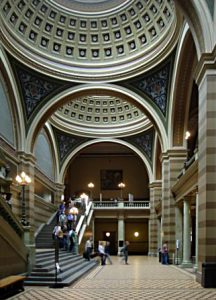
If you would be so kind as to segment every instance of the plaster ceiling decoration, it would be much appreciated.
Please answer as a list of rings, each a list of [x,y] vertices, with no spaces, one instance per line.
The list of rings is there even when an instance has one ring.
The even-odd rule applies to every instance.
[[[91,137],[92,135],[97,136],[103,135],[104,136],[114,135],[123,136],[127,133],[127,135],[134,134],[137,130],[142,131],[147,126],[149,126],[150,121],[140,109],[127,101],[116,96],[100,95],[90,95],[77,98],[71,101],[57,110],[55,114],[52,117],[52,123],[59,127],[60,126],[65,129],[68,128],[68,132],[78,133],[82,135]]]
[[[114,81],[130,77],[148,68],[162,57],[162,53],[168,55],[174,46],[177,37],[178,19],[173,0],[93,0],[16,0],[1,0],[0,19],[1,30],[9,51],[20,60],[27,64],[31,61],[34,66],[53,76],[68,79],[72,79],[78,82],[101,81]]]

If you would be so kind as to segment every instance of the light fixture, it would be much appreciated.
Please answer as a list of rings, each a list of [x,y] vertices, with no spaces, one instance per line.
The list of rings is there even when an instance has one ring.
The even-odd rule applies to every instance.
[[[121,193],[121,199],[123,199],[123,188],[125,188],[125,184],[122,182],[118,184],[119,189],[120,187]]]
[[[185,135],[185,139],[188,140],[191,135],[189,131],[186,131]]]
[[[137,237],[139,236],[139,232],[134,232],[134,236]]]
[[[106,237],[110,237],[110,232],[106,232]]]
[[[31,183],[31,179],[25,172],[21,172],[21,174],[16,176],[16,178],[15,178],[18,184],[21,186],[22,190],[22,209],[21,218],[21,222],[23,226],[28,226],[29,224],[30,223],[26,220],[26,216],[25,199],[25,186],[30,184]]]
[[[92,196],[92,190],[94,187],[94,185],[91,181],[88,185],[88,187],[90,190],[90,199],[92,200],[93,199]]]

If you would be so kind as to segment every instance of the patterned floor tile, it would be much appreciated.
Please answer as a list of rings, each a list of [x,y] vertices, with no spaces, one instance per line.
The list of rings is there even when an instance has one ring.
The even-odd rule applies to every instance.
[[[91,299],[110,300],[125,300],[130,299],[138,300],[149,299],[160,300],[164,299],[175,300],[179,299],[183,300],[190,299],[207,299],[211,300],[216,299],[216,289],[204,289],[195,280],[195,275],[188,272],[175,266],[164,266],[160,264],[156,258],[139,256],[130,257],[130,265],[123,265],[118,257],[112,257],[113,265],[99,266],[77,282],[71,286],[61,289],[53,289],[45,287],[26,287],[25,291],[9,299],[13,300],[63,300],[79,300]]]

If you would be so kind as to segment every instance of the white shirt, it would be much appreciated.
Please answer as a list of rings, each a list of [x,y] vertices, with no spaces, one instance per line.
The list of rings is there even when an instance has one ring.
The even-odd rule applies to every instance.
[[[92,248],[92,241],[88,240],[87,240],[85,245],[85,249],[90,248]]]
[[[98,248],[98,252],[102,254],[105,254],[103,245],[99,245]]]

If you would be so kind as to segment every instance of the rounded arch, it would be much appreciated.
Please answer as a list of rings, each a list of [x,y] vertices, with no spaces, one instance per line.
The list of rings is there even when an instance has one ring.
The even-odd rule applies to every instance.
[[[125,141],[117,139],[114,139],[108,138],[106,139],[97,139],[86,142],[79,146],[73,151],[71,153],[64,162],[60,171],[59,175],[58,182],[63,182],[66,170],[72,158],[80,151],[88,146],[98,143],[104,142],[108,142],[120,144],[125,146],[134,151],[141,159],[145,165],[146,167],[149,178],[149,182],[151,182],[153,178],[153,174],[151,166],[149,162],[143,153],[135,147],[129,143]]]
[[[164,152],[168,147],[167,139],[167,135],[166,130],[162,121],[159,116],[154,109],[145,99],[133,92],[124,87],[119,86],[111,84],[84,84],[79,86],[71,88],[57,95],[48,101],[38,113],[31,125],[27,137],[26,150],[27,154],[32,152],[32,146],[37,135],[40,129],[47,120],[56,110],[59,106],[64,104],[71,100],[71,97],[78,97],[92,92],[93,91],[102,91],[108,94],[114,93],[122,97],[126,98],[137,105],[146,113],[147,117],[151,120],[157,131],[162,143],[162,148]]]
[[[57,176],[58,178],[57,174],[59,174],[59,164],[57,163],[58,161],[58,155],[57,151],[56,142],[53,132],[52,128],[49,123],[45,123],[44,127],[38,133],[37,137],[33,146],[34,151],[35,153],[36,149],[38,138],[40,134],[44,135],[45,140],[43,141],[47,144],[44,146],[48,147],[49,145],[49,149],[50,153],[47,153],[48,157],[45,157],[45,160],[46,158],[50,160],[51,160],[51,162],[53,170],[51,171],[53,172],[52,174],[53,178],[49,177],[53,180],[56,180]],[[43,156],[42,159],[44,159]],[[46,160],[45,162],[46,165]]]
[[[206,1],[199,0],[195,1],[191,0],[185,1],[179,0],[174,1],[182,11],[189,25],[195,43],[198,59],[200,59],[202,53],[210,52],[213,50],[215,43],[214,22],[211,15]]]
[[[169,124],[168,128],[169,144],[170,148],[175,147],[185,147],[185,136],[187,120],[189,112],[190,99],[193,85],[195,67],[197,64],[197,58],[196,51],[192,35],[187,24],[185,24],[181,36],[176,55],[175,67],[173,73],[173,80],[171,89],[170,106],[170,110],[168,124]],[[189,64],[192,67],[188,68]]]
[[[9,95],[8,100],[10,101],[10,105],[14,123],[15,143],[16,150],[21,151],[23,151],[26,140],[25,139],[25,126],[22,107],[21,108],[20,102],[21,104],[21,100],[19,97],[19,93],[18,88],[16,84],[16,80],[13,74],[10,63],[4,50],[0,44],[0,61],[1,71],[7,86]]]

